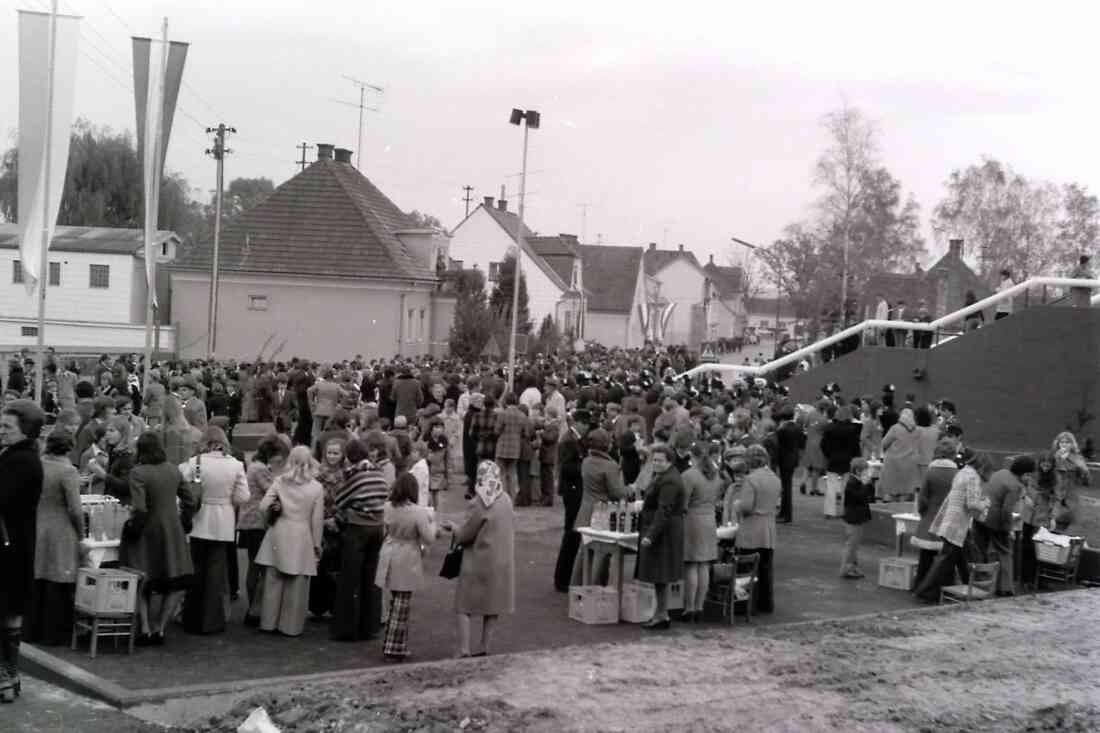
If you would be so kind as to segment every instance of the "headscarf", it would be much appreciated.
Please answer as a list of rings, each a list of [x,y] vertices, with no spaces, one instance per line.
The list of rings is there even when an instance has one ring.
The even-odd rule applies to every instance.
[[[500,470],[497,464],[493,461],[483,460],[478,466],[475,492],[487,509],[491,506],[503,492]]]

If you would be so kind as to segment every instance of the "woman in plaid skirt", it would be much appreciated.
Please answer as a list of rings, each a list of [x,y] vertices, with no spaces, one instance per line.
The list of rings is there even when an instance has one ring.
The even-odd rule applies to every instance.
[[[397,477],[384,508],[385,539],[381,551],[375,584],[390,591],[390,604],[383,645],[384,660],[392,662],[402,661],[409,656],[408,639],[411,595],[423,585],[423,560],[424,548],[435,540],[437,532],[433,509],[417,504],[419,486],[415,477],[406,472]]]

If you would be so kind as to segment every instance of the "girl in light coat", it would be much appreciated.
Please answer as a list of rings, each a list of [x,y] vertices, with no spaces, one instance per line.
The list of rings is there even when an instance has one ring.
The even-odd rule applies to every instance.
[[[407,472],[397,477],[384,508],[385,535],[375,579],[376,586],[390,590],[390,602],[383,647],[384,659],[388,661],[401,661],[409,656],[408,640],[411,599],[412,593],[423,586],[423,559],[425,548],[435,540],[438,532],[433,509],[418,504],[419,487],[416,478]]]
[[[278,631],[287,636],[299,636],[303,631],[308,606],[310,578],[315,575],[322,548],[324,508],[324,490],[315,478],[318,467],[307,446],[297,446],[290,452],[284,472],[276,478],[260,503],[260,511],[276,515],[272,526],[268,529],[256,558],[256,564],[266,566],[260,616],[260,628],[265,631]]]

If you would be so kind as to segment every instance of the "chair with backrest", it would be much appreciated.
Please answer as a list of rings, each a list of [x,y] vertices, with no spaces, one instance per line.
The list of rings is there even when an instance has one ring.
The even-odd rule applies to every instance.
[[[995,561],[990,563],[968,563],[969,571],[969,582],[965,584],[945,586],[941,587],[940,604],[947,602],[967,604],[971,601],[985,600],[994,596],[995,592],[1000,563]]]
[[[703,605],[719,606],[724,620],[730,624],[734,623],[736,604],[741,603],[745,604],[745,613],[746,621],[750,621],[758,577],[759,553],[752,553],[732,556],[727,563],[713,563],[711,585]]]

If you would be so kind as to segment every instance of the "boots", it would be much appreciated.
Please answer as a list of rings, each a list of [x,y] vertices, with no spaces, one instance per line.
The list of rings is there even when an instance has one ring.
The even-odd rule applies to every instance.
[[[6,628],[0,631],[0,702],[9,703],[21,695],[21,683],[18,671],[19,650],[22,632],[21,628]]]

